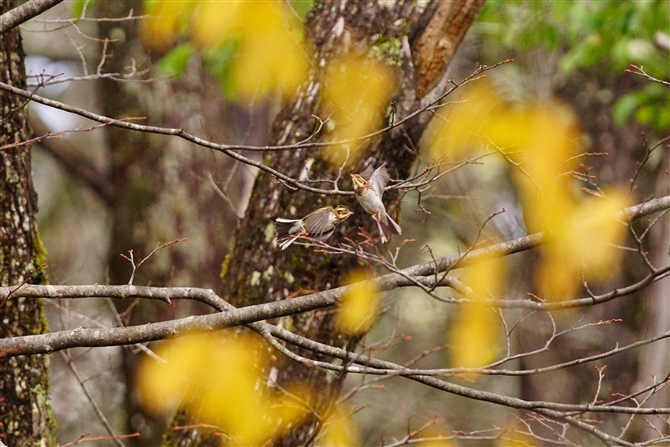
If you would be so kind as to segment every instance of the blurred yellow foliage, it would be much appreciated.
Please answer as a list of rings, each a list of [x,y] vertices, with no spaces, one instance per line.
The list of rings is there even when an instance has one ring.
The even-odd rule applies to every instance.
[[[343,283],[351,286],[341,300],[335,319],[335,324],[338,330],[344,334],[353,335],[363,333],[369,330],[376,319],[379,311],[379,300],[378,295],[379,291],[376,285],[371,281],[372,277],[370,273],[364,270],[358,270],[351,273]]]
[[[501,327],[501,323],[490,307],[476,304],[476,301],[486,298],[502,298],[505,286],[506,264],[504,258],[490,258],[478,262],[465,270],[462,279],[464,283],[471,287],[474,294],[471,298],[475,303],[461,306],[458,317],[449,332],[448,342],[453,346],[452,355],[452,364],[457,367],[463,367],[472,368],[484,366],[494,360],[499,349],[498,343]]]
[[[443,108],[438,111],[437,115],[431,122],[427,130],[425,140],[428,144],[431,153],[437,160],[446,157],[456,157],[474,145],[481,145],[481,137],[487,133],[488,129],[499,115],[499,110],[504,106],[492,86],[485,79],[481,81],[464,86],[461,96],[447,108]]]
[[[299,39],[292,31],[295,20],[286,10],[281,1],[203,0],[192,2],[183,2],[167,0],[152,0],[144,2],[148,18],[142,22],[142,41],[148,49],[158,52],[165,52],[181,37],[191,37],[193,42],[200,47],[213,48],[225,42],[233,40],[238,44],[231,65],[231,77],[234,89],[242,98],[247,99],[269,94],[278,89],[284,94],[292,94],[305,78],[309,67],[306,55],[300,44]]]
[[[227,1],[201,0],[196,2],[197,7],[191,19],[191,23],[193,24],[192,35],[194,42],[201,47],[212,47],[218,45],[236,35],[243,28],[244,23],[240,18],[243,5],[242,1]]]
[[[614,272],[619,263],[621,251],[614,247],[623,243],[627,232],[627,226],[617,219],[617,213],[628,205],[624,194],[614,191],[607,194],[606,198],[589,198],[563,211],[568,215],[562,220],[563,226],[553,226],[549,229],[552,242],[541,249],[543,257],[539,269],[538,276],[542,297],[553,300],[561,300],[574,298],[582,277],[588,281],[603,279]]]
[[[601,279],[617,265],[619,257],[611,244],[620,244],[625,236],[625,226],[616,221],[615,213],[626,206],[624,196],[616,192],[608,194],[609,198],[579,198],[571,186],[579,155],[584,151],[580,143],[581,134],[577,120],[567,108],[559,104],[549,103],[513,108],[501,116],[489,130],[488,137],[500,148],[513,148],[507,155],[520,165],[514,170],[516,182],[520,189],[525,218],[530,232],[547,231],[553,242],[542,247],[542,259],[537,274],[541,297],[556,300],[575,298],[582,276],[587,280]]]
[[[289,32],[284,25],[283,7],[280,2],[245,2],[239,19],[245,24],[244,34],[239,51],[240,57],[233,67],[233,83],[244,97],[249,98],[278,89],[285,94],[293,93],[305,78],[309,67],[307,59],[295,36]]]
[[[140,32],[141,40],[144,46],[151,51],[159,53],[166,52],[174,45],[193,11],[196,3],[187,1],[149,0],[144,1],[144,13],[148,16],[140,22]]]
[[[333,106],[331,118],[334,128],[328,139],[330,143],[346,140],[356,139],[380,129],[383,117],[395,88],[395,78],[391,68],[384,63],[368,57],[351,55],[341,60],[333,61],[324,81],[324,88],[326,103]],[[353,141],[348,143],[333,144],[327,148],[326,157],[336,166],[342,165],[348,158],[349,162],[355,162],[366,143],[362,141]]]
[[[531,104],[510,104],[501,99],[492,86],[484,79],[468,85],[459,101],[440,113],[431,126],[432,137],[427,140],[435,157],[451,156],[471,147],[493,145],[512,165],[511,169],[519,189],[527,227],[530,233],[546,231],[554,242],[542,247],[542,261],[536,274],[542,297],[549,299],[568,299],[574,297],[579,287],[582,274],[588,280],[601,278],[615,267],[619,259],[611,244],[620,244],[625,234],[625,226],[618,224],[614,218],[615,212],[626,206],[623,195],[616,193],[607,194],[610,198],[592,199],[581,199],[573,185],[573,177],[584,149],[581,144],[581,132],[579,122],[568,108],[554,101]]]
[[[316,447],[348,447],[361,445],[357,431],[351,419],[350,413],[343,404],[338,404],[328,416],[325,420],[320,436],[316,443]]]
[[[303,386],[289,387],[286,394],[273,393],[265,386],[266,380],[262,374],[267,362],[269,353],[267,345],[256,336],[232,331],[220,331],[212,333],[195,334],[164,341],[155,352],[167,362],[161,363],[148,358],[141,363],[138,373],[138,380],[140,395],[145,406],[156,412],[173,411],[179,405],[188,410],[201,422],[218,426],[238,445],[261,445],[271,439],[280,435],[292,424],[296,424],[305,417],[311,399],[309,391]]]
[[[580,130],[574,116],[565,107],[555,103],[548,103],[514,108],[503,114],[490,129],[489,138],[514,161],[520,165],[517,169],[513,169],[516,181],[522,194],[524,209],[529,231],[536,232],[564,225],[567,210],[574,206],[575,198],[570,188],[570,174],[574,169],[577,160],[575,156],[579,147]]]

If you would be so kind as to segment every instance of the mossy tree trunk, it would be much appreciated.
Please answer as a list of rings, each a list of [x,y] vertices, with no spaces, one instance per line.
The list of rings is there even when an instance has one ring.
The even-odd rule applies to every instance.
[[[311,12],[306,25],[308,36],[315,45],[314,69],[297,98],[285,106],[274,122],[269,144],[291,144],[301,140],[316,128],[313,115],[322,116],[321,78],[323,74],[321,61],[327,61],[346,52],[358,52],[376,46],[383,51],[380,43],[393,41],[400,52],[386,55],[393,63],[398,81],[394,98],[395,120],[399,120],[420,107],[421,90],[432,87],[444,70],[483,5],[483,1],[467,1],[453,2],[451,15],[435,14],[441,10],[437,1],[423,18],[412,1],[399,1],[388,8],[375,1],[352,1],[348,2],[323,2]],[[272,222],[277,216],[300,217],[322,206],[344,204],[357,212],[339,227],[333,239],[348,235],[354,238],[360,226],[374,234],[372,220],[358,207],[353,196],[318,196],[301,190],[293,191],[262,171],[256,180],[246,214],[236,232],[234,247],[223,268],[224,296],[237,307],[287,299],[293,294],[327,289],[338,286],[346,274],[361,264],[354,256],[330,256],[302,246],[293,246],[283,252],[272,245]],[[418,142],[428,121],[422,117],[410,121],[370,143],[351,172],[358,172],[365,160],[373,156],[375,167],[385,162],[392,178],[406,178],[417,153]],[[300,381],[319,391],[315,408],[323,415],[333,398],[338,396],[342,380],[334,374],[293,362],[283,362],[277,380],[280,385]],[[272,152],[264,158],[266,164],[294,178],[302,177],[306,166],[310,166],[309,178],[334,179],[338,170],[329,164],[318,149]],[[349,342],[335,331],[331,311],[318,311],[287,318],[280,324],[299,334],[331,345],[344,346]],[[319,431],[319,422],[314,418],[275,443],[286,446],[309,445]],[[216,445],[216,441],[184,432],[173,434],[175,445]],[[440,61],[431,60],[439,44],[447,44],[453,50],[449,55],[439,54]],[[398,199],[398,193],[385,194],[387,208]],[[435,32],[436,20],[457,25],[449,27],[441,23],[442,32]],[[420,38],[426,30],[433,30],[433,41]],[[411,42],[421,42],[422,48],[412,55]],[[341,187],[352,188],[347,175]],[[312,352],[298,352],[305,357],[316,358]],[[416,75],[423,72],[420,84]]]
[[[37,198],[33,187],[30,148],[26,145],[12,147],[10,145],[29,140],[31,132],[28,123],[28,113],[26,101],[7,92],[0,92],[0,125],[2,129],[0,145],[0,286],[18,285],[26,281],[33,284],[45,283],[44,274],[36,269],[44,262],[44,255],[36,226]],[[48,358],[44,355],[4,357],[0,351],[0,440],[9,446],[53,445],[48,389]],[[0,307],[0,338],[42,333],[46,331],[42,301],[22,298],[14,299],[10,296]],[[0,35],[0,81],[22,89],[26,88],[25,64],[19,28],[16,27]],[[0,3],[0,14],[18,6],[18,1],[4,0]]]

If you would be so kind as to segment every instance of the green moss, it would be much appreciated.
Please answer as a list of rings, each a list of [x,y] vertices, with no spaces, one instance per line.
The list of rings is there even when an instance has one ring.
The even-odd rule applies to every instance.
[[[382,35],[376,39],[371,49],[371,56],[391,66],[402,66],[402,60],[400,59],[401,41],[399,38],[387,35]]]
[[[303,259],[295,252],[294,252],[291,259],[291,262],[294,267],[298,267],[302,265],[303,263]]]
[[[223,260],[220,276],[221,280],[224,281],[227,273],[229,269],[232,257],[232,252],[229,252],[225,257],[224,262]]]
[[[48,279],[46,271],[46,266],[40,269],[38,268],[46,263],[47,252],[43,244],[37,227],[37,223],[35,223],[35,228],[33,238],[33,263],[36,269],[39,269],[33,273],[32,276],[31,284],[48,284]]]
[[[228,253],[223,261],[220,276],[221,280],[224,281],[229,269],[232,257],[232,253],[236,243],[236,237],[233,237],[230,242],[228,248]]]

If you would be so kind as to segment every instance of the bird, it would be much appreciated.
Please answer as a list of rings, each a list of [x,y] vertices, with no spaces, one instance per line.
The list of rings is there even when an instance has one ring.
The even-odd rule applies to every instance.
[[[328,206],[320,208],[310,213],[301,219],[293,219],[277,218],[275,221],[275,229],[277,242],[283,251],[301,236],[306,236],[318,241],[324,241],[332,235],[336,226],[353,214],[347,206],[341,205],[334,207]]]
[[[401,234],[401,228],[388,214],[382,200],[384,189],[390,178],[384,163],[369,176],[369,182],[365,172],[351,175],[354,186],[354,194],[359,203],[366,212],[370,214],[377,223],[381,237],[381,242],[386,243],[391,236]]]

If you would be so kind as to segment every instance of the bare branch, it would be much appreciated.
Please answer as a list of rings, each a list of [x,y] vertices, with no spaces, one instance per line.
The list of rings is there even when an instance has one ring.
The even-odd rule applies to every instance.
[[[62,2],[64,0],[29,0],[29,1],[5,13],[0,16],[0,34],[25,22]]]

